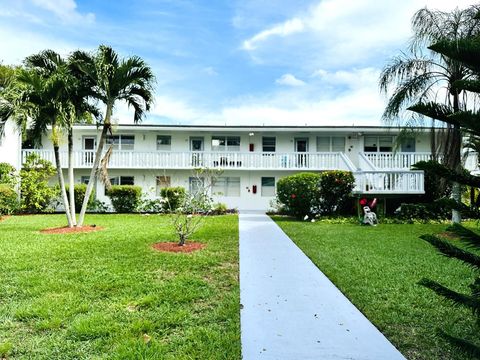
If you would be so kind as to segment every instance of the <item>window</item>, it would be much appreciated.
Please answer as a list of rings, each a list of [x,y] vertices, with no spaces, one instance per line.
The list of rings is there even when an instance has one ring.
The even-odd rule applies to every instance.
[[[81,184],[85,184],[88,185],[90,177],[88,176],[81,176]]]
[[[364,143],[364,152],[392,152],[393,148],[394,136],[365,136]]]
[[[106,144],[109,145],[113,145],[113,150],[134,150],[134,143],[135,137],[132,135],[115,135],[113,136],[108,136],[106,139]]]
[[[169,135],[157,135],[157,150],[170,150],[171,148],[171,136]]]
[[[345,137],[341,136],[320,136],[318,137],[317,138],[317,152],[344,152],[345,150]]]
[[[220,177],[215,180],[211,191],[215,194],[225,196],[240,196],[240,177]]]
[[[262,151],[265,152],[275,152],[276,150],[276,138],[274,137],[263,137],[262,140]]]
[[[134,185],[134,177],[132,176],[117,176],[115,177],[111,177],[110,180],[111,185]],[[105,188],[105,192],[106,194],[106,190]]]
[[[262,177],[261,180],[261,196],[270,197],[275,196],[275,178],[273,177]]]
[[[189,177],[189,192],[194,195],[198,194],[202,189],[204,185],[204,180],[203,178]]]
[[[160,196],[161,190],[163,188],[170,187],[171,185],[171,180],[170,176],[157,176],[156,179],[156,195],[159,196]]]
[[[118,176],[110,178],[111,185],[134,185],[134,177],[132,176]]]
[[[236,136],[212,136],[212,141],[211,143],[212,151],[239,151],[240,149],[240,137]]]

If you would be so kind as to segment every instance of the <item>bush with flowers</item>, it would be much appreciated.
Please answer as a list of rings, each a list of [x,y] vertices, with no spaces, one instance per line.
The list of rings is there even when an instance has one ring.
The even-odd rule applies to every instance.
[[[280,179],[277,184],[277,198],[280,203],[283,204],[285,212],[290,215],[300,218],[302,218],[306,215],[311,216],[317,214],[318,200],[320,196],[319,190],[320,174],[318,173],[300,173],[294,175],[288,176]]]
[[[354,186],[354,178],[352,173],[347,171],[326,171],[321,173],[301,173],[285,177],[279,180],[277,184],[277,201],[283,205],[283,210],[288,214],[300,218],[307,216],[310,218],[320,215],[330,215],[335,213],[343,207],[349,198]]]

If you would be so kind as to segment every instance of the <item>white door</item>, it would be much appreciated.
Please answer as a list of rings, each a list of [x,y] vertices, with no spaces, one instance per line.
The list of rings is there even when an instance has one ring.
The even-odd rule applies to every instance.
[[[204,138],[202,137],[191,137],[190,140],[190,150],[192,154],[192,166],[196,167],[200,167],[203,166],[203,160],[204,142]]]
[[[295,151],[297,152],[296,161],[296,166],[301,168],[308,167],[308,138],[296,138],[295,141]]]
[[[96,137],[83,137],[83,154],[84,152],[83,159],[83,164],[86,165],[92,165],[94,160],[95,153],[96,147]]]

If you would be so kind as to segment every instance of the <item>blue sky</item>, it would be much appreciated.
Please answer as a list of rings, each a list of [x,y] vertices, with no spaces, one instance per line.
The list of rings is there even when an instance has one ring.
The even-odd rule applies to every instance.
[[[385,100],[378,92],[377,80],[379,72],[390,58],[404,49],[410,35],[410,19],[415,11],[426,6],[443,10],[469,6],[473,1],[421,0],[336,0],[306,1],[259,0],[253,1],[127,0],[0,0],[0,61],[6,64],[18,64],[29,54],[49,48],[64,54],[76,49],[94,50],[100,43],[112,45],[122,56],[139,55],[151,65],[157,77],[155,105],[144,123],[255,125],[379,125]],[[118,104],[114,116],[120,123],[132,122],[133,115],[124,105]]]

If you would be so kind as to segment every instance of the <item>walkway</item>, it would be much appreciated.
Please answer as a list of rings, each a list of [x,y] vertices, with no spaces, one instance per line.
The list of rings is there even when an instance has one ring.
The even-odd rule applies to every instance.
[[[404,359],[388,340],[373,326],[302,252],[276,224],[265,214],[241,212],[240,217],[240,259],[241,315],[241,331],[243,360],[270,359],[290,359],[295,360],[312,359],[319,360],[340,359],[371,360],[375,359],[388,360]]]

